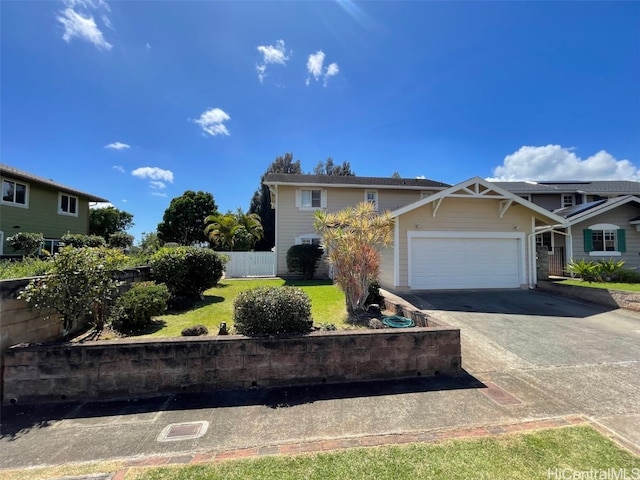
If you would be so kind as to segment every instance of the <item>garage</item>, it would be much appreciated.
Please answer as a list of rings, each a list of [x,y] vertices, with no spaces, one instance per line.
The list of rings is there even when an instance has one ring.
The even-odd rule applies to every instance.
[[[525,268],[525,238],[523,233],[509,232],[410,232],[408,232],[408,260],[409,286],[413,289],[473,289],[496,288],[519,288],[526,283]]]

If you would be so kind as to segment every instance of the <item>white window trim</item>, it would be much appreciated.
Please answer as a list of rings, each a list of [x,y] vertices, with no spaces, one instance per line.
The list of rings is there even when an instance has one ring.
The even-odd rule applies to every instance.
[[[0,231],[0,255],[3,255],[4,241],[4,233],[1,229]]]
[[[562,208],[574,206],[576,205],[575,199],[573,195],[571,194],[562,194],[561,200],[562,198]],[[566,196],[567,197],[571,199],[570,204],[567,204],[565,201]]]
[[[70,216],[74,217],[78,217],[78,213],[80,206],[78,197],[67,193],[59,192],[58,196],[57,213],[60,215]],[[75,198],[76,202],[76,211],[75,213],[67,212],[63,211],[61,207],[61,203],[62,197],[63,195],[69,197],[69,199],[71,198]]]
[[[6,201],[2,198],[2,195],[0,195],[0,204],[21,208],[29,208],[30,186],[27,182],[15,180],[11,178],[3,177],[0,180],[0,189],[2,188],[2,184],[5,180],[11,182],[15,184],[20,184],[26,186],[25,200],[25,204],[18,203]],[[0,194],[2,193],[0,190]]]
[[[371,193],[374,194],[374,201],[370,203],[373,203],[376,211],[378,211],[379,207],[379,199],[378,190],[365,190],[364,193],[364,201],[366,202],[370,202],[367,195]]]
[[[317,188],[297,188],[295,194],[295,205],[299,210],[304,211],[314,211],[327,208],[327,191],[323,189]],[[309,191],[311,192],[315,190],[316,191],[320,191],[321,195],[321,202],[320,207],[306,206],[302,206],[302,191]]]
[[[587,227],[589,230],[594,231],[612,231],[616,232],[616,236],[615,240],[617,249],[618,243],[617,230],[621,229],[619,226],[614,224],[601,223],[599,224],[595,224]],[[608,257],[621,256],[622,254],[620,251],[616,250],[614,251],[592,251],[588,252],[589,256],[594,257]]]

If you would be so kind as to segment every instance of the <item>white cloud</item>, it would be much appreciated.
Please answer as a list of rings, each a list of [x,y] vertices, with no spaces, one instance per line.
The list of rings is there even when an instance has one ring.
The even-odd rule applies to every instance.
[[[277,40],[275,45],[270,45],[258,46],[257,49],[262,54],[263,58],[262,63],[256,65],[256,69],[258,73],[258,77],[261,83],[267,75],[267,65],[272,64],[286,65],[286,62],[289,60],[291,52],[287,53],[284,40]]]
[[[223,135],[229,136],[230,134],[223,122],[230,120],[230,116],[222,110],[218,108],[211,108],[201,114],[200,118],[193,121],[202,127],[200,128],[205,132],[212,136]]]
[[[166,184],[164,182],[155,180],[149,181],[151,188],[156,189],[162,189],[166,188]]]
[[[151,49],[152,48],[150,43],[148,41],[146,44],[146,48],[149,49]]]
[[[167,194],[163,192],[152,192],[151,194],[154,196],[166,198],[167,196]]]
[[[320,50],[315,53],[309,55],[307,63],[307,70],[309,74],[305,82],[307,86],[309,85],[312,77],[318,82],[321,77],[323,80],[323,86],[327,86],[329,78],[335,76],[339,73],[339,66],[336,62],[329,64],[325,69],[324,66],[325,55],[323,51]]]
[[[132,175],[142,179],[148,179],[154,181],[160,181],[164,182],[173,183],[174,177],[173,172],[156,167],[141,167],[131,171]]]
[[[120,165],[115,165],[111,168],[121,173],[125,173],[125,169]]]
[[[423,175],[418,175],[420,176],[416,176],[416,179],[425,179],[427,178]]]
[[[111,207],[115,207],[114,206],[112,203],[108,202],[97,202],[95,203],[90,203],[90,209],[99,209]]]
[[[606,151],[602,150],[584,159],[580,158],[570,149],[558,145],[536,146],[523,146],[518,151],[506,156],[502,164],[493,170],[493,176],[490,181],[556,180],[640,180],[640,170],[627,159],[618,160]]]
[[[104,26],[111,29],[112,27],[110,20],[107,14],[110,10],[109,4],[102,0],[64,0],[65,8],[59,11],[56,18],[58,22],[62,24],[64,28],[62,39],[69,43],[73,38],[76,38],[87,41],[95,45],[99,49],[111,50],[112,46],[104,37],[103,33],[94,18],[93,13],[98,13]]]
[[[109,149],[119,150],[128,149],[130,148],[130,145],[118,141],[105,145],[104,148]]]

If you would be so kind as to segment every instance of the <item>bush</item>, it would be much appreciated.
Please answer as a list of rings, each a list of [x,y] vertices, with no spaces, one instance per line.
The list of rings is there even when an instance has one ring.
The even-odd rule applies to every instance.
[[[293,245],[287,252],[286,259],[289,272],[301,273],[304,279],[312,279],[316,271],[318,262],[323,254],[323,250],[319,245],[307,244],[302,244],[298,245]]]
[[[14,250],[21,251],[24,256],[35,256],[44,243],[44,236],[40,233],[19,232],[14,235],[7,238],[6,241]]]
[[[40,310],[50,309],[59,313],[63,317],[65,336],[76,325],[88,315],[92,315],[97,329],[101,329],[107,316],[107,310],[122,283],[114,279],[124,260],[124,255],[116,250],[104,248],[82,248],[64,247],[53,257],[49,276],[31,281],[20,294],[18,298],[24,300],[33,308]]]
[[[109,238],[108,243],[110,247],[117,248],[126,249],[130,248],[133,244],[134,239],[133,235],[128,234],[123,232],[117,232],[110,235]]]
[[[211,250],[197,247],[163,247],[151,257],[150,264],[152,271],[152,276],[157,282],[166,284],[172,297],[183,297],[194,298],[199,297],[203,291],[216,285],[222,276],[224,268],[224,259]]]
[[[131,289],[118,298],[113,309],[111,317],[112,326],[117,330],[122,331],[137,331],[143,329],[149,325],[152,320],[152,316],[161,314],[166,310],[169,297],[169,292],[166,285],[152,282],[141,282],[133,285]]]
[[[24,258],[20,261],[8,260],[0,260],[0,279],[14,279],[40,276],[46,274],[52,266],[52,262],[48,259],[28,258]]]
[[[585,281],[590,282],[606,282],[629,281],[634,281],[638,277],[632,270],[624,268],[625,260],[601,259],[597,261],[586,261],[582,259],[577,261],[572,260],[567,266],[567,271],[572,274],[579,276]]]
[[[207,335],[208,333],[208,329],[203,325],[196,325],[194,326],[185,328],[181,331],[181,335],[184,336],[198,336]]]
[[[106,243],[103,237],[95,235],[73,234],[67,234],[63,235],[61,239],[65,246],[71,246],[76,248],[89,247],[97,248],[106,246]]]
[[[311,303],[307,294],[299,288],[293,287],[260,287],[244,291],[237,296],[234,302],[234,321],[237,333],[249,336],[273,335],[277,334],[294,333],[301,334],[310,332],[312,326],[311,315]]]

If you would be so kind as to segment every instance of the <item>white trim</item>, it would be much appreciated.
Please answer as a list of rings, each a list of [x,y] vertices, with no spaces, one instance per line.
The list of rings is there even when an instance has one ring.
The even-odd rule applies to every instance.
[[[619,251],[592,251],[588,252],[589,256],[594,257],[606,257],[621,256],[621,252]]]
[[[302,211],[315,211],[321,209],[325,209],[327,204],[327,191],[319,188],[297,188],[296,193],[295,204],[298,209]],[[320,205],[316,207],[313,205],[313,191],[320,191]],[[311,205],[303,205],[302,200],[303,192],[309,192],[310,195]]]
[[[62,192],[58,192],[58,198],[57,213],[60,215],[78,217],[78,212],[80,207],[79,203],[79,199],[77,196]],[[62,197],[64,196],[68,197],[69,206],[71,198],[75,199],[75,212],[69,212],[62,210]]]
[[[296,236],[294,240],[296,246],[297,245],[303,244],[303,240],[305,239],[318,240],[322,240],[322,237],[316,233],[305,233],[297,236]]]
[[[278,250],[279,222],[278,218],[280,213],[279,202],[280,195],[278,193],[278,188],[279,187],[275,186],[275,205],[272,204],[272,208],[275,209],[275,222],[274,243],[273,252],[275,253],[276,257],[275,274],[278,274]]]
[[[0,177],[0,204],[10,206],[21,208],[29,208],[30,192],[30,183],[20,180],[16,180],[10,177]],[[2,185],[5,180],[12,183],[24,185],[26,187],[25,198],[25,204],[13,202],[3,200],[3,196]],[[14,193],[14,199],[15,197],[15,191]]]
[[[394,286],[400,286],[400,220],[395,218],[394,223],[394,250],[393,254],[394,274]]]
[[[465,239],[492,239],[514,239],[518,241],[517,249],[519,258],[518,263],[520,285],[527,285],[527,272],[525,258],[526,258],[525,245],[525,233],[521,232],[496,232],[434,231],[407,231],[407,247],[408,273],[407,284],[412,289],[411,281],[413,272],[412,265],[412,247],[411,240],[415,238],[427,238],[442,239],[446,238]]]
[[[0,231],[0,255],[3,255],[4,241],[4,233],[1,229]]]
[[[571,217],[566,220],[566,225],[574,225],[582,222],[588,219],[628,203],[633,202],[640,204],[640,197],[631,195],[615,198],[611,200],[607,200],[606,203],[596,206],[583,213]]]
[[[613,231],[620,229],[618,225],[606,223],[598,223],[600,224],[595,224],[587,227],[588,229],[593,230],[615,230]]]
[[[290,182],[273,181],[266,183],[268,187],[280,185],[298,188],[340,188],[359,189],[372,188],[382,190],[419,190],[442,191],[449,187],[438,186],[412,185],[401,184],[393,185],[382,185],[373,183],[369,184],[339,184],[315,182]]]

